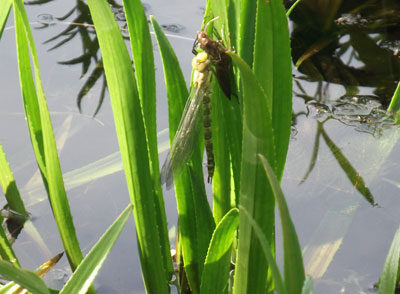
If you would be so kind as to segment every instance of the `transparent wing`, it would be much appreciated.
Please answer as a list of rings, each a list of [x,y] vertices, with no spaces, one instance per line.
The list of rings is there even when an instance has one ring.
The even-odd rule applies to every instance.
[[[195,139],[197,136],[199,128],[199,114],[202,103],[202,90],[198,88],[193,88],[186,104],[178,129],[176,133],[169,153],[162,167],[160,176],[161,186],[166,182],[167,189],[170,189],[173,183],[173,176],[178,177],[181,171],[183,166],[187,163],[191,156],[194,148]]]

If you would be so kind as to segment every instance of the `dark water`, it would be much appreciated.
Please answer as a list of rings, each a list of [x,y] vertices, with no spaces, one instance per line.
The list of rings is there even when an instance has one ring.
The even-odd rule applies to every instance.
[[[383,115],[400,75],[400,59],[396,52],[400,45],[398,4],[394,1],[377,2],[377,6],[363,6],[364,1],[331,2],[339,5],[323,9],[317,1],[305,1],[292,14],[292,50],[294,62],[300,64],[297,70],[294,65],[293,131],[282,184],[304,253],[307,274],[314,276],[315,293],[371,293],[372,286],[377,280],[394,234],[399,224],[399,160],[398,129]],[[79,1],[51,1],[41,5],[28,5],[27,9],[38,51],[43,81],[59,147],[61,164],[79,239],[85,254],[128,203],[129,199],[118,153],[118,146],[107,90],[103,95],[104,81],[102,72],[98,70],[101,60],[97,46],[81,41],[84,35],[94,38],[93,28],[70,24],[87,22],[87,7]],[[10,20],[0,42],[0,85],[3,94],[0,100],[0,139],[29,210],[32,214],[34,229],[25,227],[14,246],[24,268],[33,269],[59,252],[62,248],[31,149],[20,97],[12,22]],[[172,1],[150,1],[145,3],[146,13],[154,16],[167,32],[188,80],[190,76],[193,38],[201,23],[204,3],[176,0]],[[121,235],[95,282],[98,293],[144,293],[137,254],[133,220],[131,220]],[[155,45],[157,85],[159,142],[161,150],[165,150],[167,139],[167,109],[163,73],[158,51]],[[63,258],[48,278],[49,286],[60,287],[69,274],[67,261]],[[172,193],[167,193],[165,199],[172,236],[176,223],[176,207]],[[113,9],[120,26],[124,28],[124,17],[120,5],[114,4]],[[279,256],[280,233],[277,238]],[[71,15],[63,18],[75,7]],[[97,111],[96,119],[91,117]]]
[[[306,272],[315,277],[315,293],[370,293],[379,276],[392,239],[399,224],[398,170],[399,155],[398,129],[383,115],[400,77],[399,39],[399,5],[398,1],[332,1],[306,1],[294,10],[291,19],[293,61],[299,66],[295,70],[293,106],[294,115],[293,132],[282,186],[287,197],[303,250]]]

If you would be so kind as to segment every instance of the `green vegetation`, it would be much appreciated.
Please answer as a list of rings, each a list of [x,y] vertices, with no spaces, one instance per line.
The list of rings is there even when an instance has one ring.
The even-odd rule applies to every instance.
[[[199,139],[190,161],[180,176],[174,179],[179,221],[178,242],[176,258],[179,268],[173,268],[159,169],[156,126],[155,70],[152,44],[147,20],[141,2],[137,0],[123,0],[130,36],[130,42],[135,71],[117,23],[106,0],[87,0],[99,42],[111,101],[121,155],[131,202],[83,259],[69,208],[49,113],[42,85],[35,45],[22,0],[5,0],[0,5],[0,36],[12,7],[14,12],[20,82],[24,108],[33,148],[47,194],[73,274],[60,292],[49,289],[39,277],[39,273],[21,269],[4,231],[0,229],[0,273],[12,282],[0,288],[0,293],[18,293],[20,286],[33,293],[95,293],[92,283],[132,212],[135,223],[144,285],[148,293],[169,293],[173,284],[183,293],[266,293],[313,293],[312,280],[305,276],[300,245],[284,197],[279,185],[283,173],[288,147],[291,123],[292,75],[289,34],[286,14],[281,0],[257,1],[207,1],[204,23],[218,16],[206,32],[216,40],[221,36],[226,47],[238,49],[227,52],[234,64],[234,78],[237,97],[227,100],[214,78],[214,92],[212,102],[213,139],[216,166],[213,182],[213,207],[212,211],[207,200],[202,169],[204,142]],[[189,93],[176,57],[166,37],[154,18],[150,17],[163,62],[169,109],[170,140],[174,138]],[[27,215],[5,156],[0,145],[0,182],[10,208],[23,215]],[[397,276],[399,253],[392,248],[381,281],[380,293],[392,293]],[[275,201],[278,205],[282,225],[283,239],[284,271],[281,275],[275,260]],[[393,246],[400,249],[397,233]]]

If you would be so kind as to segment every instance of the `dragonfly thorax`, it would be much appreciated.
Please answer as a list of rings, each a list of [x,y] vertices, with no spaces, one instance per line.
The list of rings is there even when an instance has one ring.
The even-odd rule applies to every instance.
[[[197,88],[201,88],[204,83],[206,83],[209,75],[210,70],[209,68],[211,64],[210,60],[208,58],[208,54],[204,52],[202,52],[195,56],[192,61],[192,66],[194,70],[193,79],[194,86]]]

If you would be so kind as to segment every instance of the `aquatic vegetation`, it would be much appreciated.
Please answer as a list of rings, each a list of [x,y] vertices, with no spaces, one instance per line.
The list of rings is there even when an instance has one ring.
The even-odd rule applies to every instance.
[[[140,0],[124,1],[124,13],[118,10],[118,19],[126,22],[129,32],[134,69],[119,26],[107,1],[87,0],[99,44],[114,116],[117,136],[131,202],[92,248],[84,259],[81,251],[70,211],[50,117],[40,76],[37,54],[22,0],[6,0],[0,6],[0,21],[2,29],[12,6],[14,11],[22,96],[33,148],[60,236],[73,273],[59,293],[94,293],[91,285],[131,214],[134,218],[144,285],[148,293],[169,293],[174,286],[182,293],[266,293],[313,293],[312,279],[306,276],[299,241],[280,185],[288,149],[292,116],[292,70],[288,24],[283,2],[276,0],[237,3],[233,1],[207,1],[203,29],[197,34],[194,49],[192,87],[189,95],[178,60],[161,27],[154,18],[150,18],[163,63],[169,110],[171,151],[160,173],[157,143],[154,57],[148,22]],[[36,274],[19,268],[19,262],[4,232],[0,229],[1,251],[0,273],[11,281],[2,290],[22,287],[33,293],[53,293]],[[371,192],[350,162],[324,130],[323,121],[319,123],[318,136],[325,140],[340,166],[347,171],[348,179],[371,205],[376,205]],[[11,210],[22,216],[28,217],[4,154],[0,148],[0,181]],[[176,253],[171,256],[162,186],[175,187],[179,226]],[[348,122],[347,107],[350,103],[347,95],[331,108],[311,102],[307,106],[332,114],[334,119]],[[279,270],[275,258],[275,202],[281,219],[283,240],[283,274]],[[394,248],[390,253],[392,270],[381,278],[382,289],[392,289],[398,266],[398,252]],[[208,180],[203,176],[203,157],[205,148],[207,156]],[[206,187],[212,189],[213,211],[207,199]],[[297,61],[299,66],[313,56],[307,53]],[[342,210],[342,214],[350,214],[356,209],[355,205]],[[197,127],[202,118],[205,129]],[[304,179],[314,167],[312,162]],[[34,73],[28,66],[32,59]],[[393,246],[398,247],[398,233]]]

